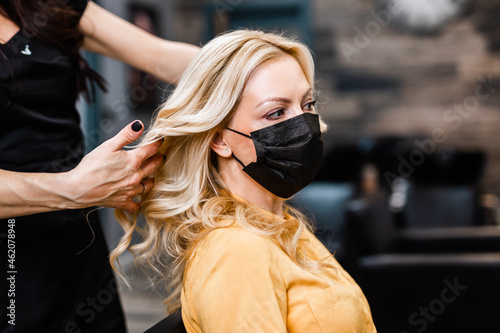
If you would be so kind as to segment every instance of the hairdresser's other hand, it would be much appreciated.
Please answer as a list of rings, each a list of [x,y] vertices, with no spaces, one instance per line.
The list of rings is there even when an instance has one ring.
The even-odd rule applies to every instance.
[[[143,131],[143,124],[139,121],[135,121],[126,126],[114,137],[106,141],[84,157],[78,166],[69,172],[71,188],[69,195],[76,207],[100,206],[118,208],[131,212],[135,212],[140,208],[140,204],[131,200],[134,196],[150,190],[153,185],[153,180],[149,177],[162,163],[163,155],[156,153],[162,142],[158,141],[132,150],[122,150],[122,148],[138,139]]]

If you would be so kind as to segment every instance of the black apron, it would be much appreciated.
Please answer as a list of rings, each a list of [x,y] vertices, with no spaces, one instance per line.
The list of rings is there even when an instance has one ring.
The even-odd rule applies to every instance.
[[[108,261],[108,251],[97,214],[88,210],[67,210],[13,218],[14,223],[9,223],[9,219],[0,220],[0,332],[125,332],[124,318],[116,288],[116,282]],[[80,120],[75,105],[77,80],[75,68],[66,55],[56,46],[27,36],[22,30],[5,44],[0,44],[0,169],[23,172],[62,172],[70,170],[79,163],[84,153],[83,136],[80,127]],[[67,3],[82,14],[87,0],[75,0]],[[9,243],[9,229],[14,229],[15,239]],[[9,251],[14,245],[15,252]],[[10,258],[15,254],[15,262]]]

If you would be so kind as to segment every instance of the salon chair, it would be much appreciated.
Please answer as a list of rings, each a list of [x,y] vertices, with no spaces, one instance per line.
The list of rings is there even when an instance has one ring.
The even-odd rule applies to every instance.
[[[342,243],[346,253],[346,266],[355,266],[358,259],[363,256],[390,253],[465,253],[500,252],[500,228],[492,225],[477,225],[471,214],[463,218],[457,216],[459,223],[455,226],[449,222],[439,224],[439,219],[433,225],[427,222],[434,219],[434,215],[441,214],[430,209],[417,213],[421,215],[418,219],[414,218],[412,223],[406,223],[401,227],[396,226],[393,212],[389,208],[389,198],[384,192],[371,196],[349,201],[346,206],[344,231]],[[455,210],[465,216],[472,206],[465,203],[452,205],[446,209],[438,206],[438,210],[443,210],[442,216],[457,213],[448,211]]]
[[[500,307],[500,253],[417,254],[387,254],[362,257],[359,261],[359,275],[356,280],[364,292],[370,305],[375,324],[379,332],[395,333],[408,332],[444,333],[477,332],[500,332],[500,321],[496,318]]]
[[[448,185],[439,186],[433,185],[421,185],[411,181],[408,193],[407,203],[402,214],[404,227],[409,228],[419,227],[424,228],[449,227],[462,227],[478,225],[482,224],[479,217],[479,206],[476,191],[472,185],[458,185],[454,186]]]
[[[186,330],[183,324],[182,320],[181,309],[178,309],[167,317],[162,320],[150,328],[143,333],[186,333]]]
[[[315,225],[315,234],[322,243],[333,253],[341,251],[340,247],[343,236],[343,230],[345,222],[345,207],[347,203],[352,197],[354,193],[354,185],[347,183],[322,182],[314,182],[309,185],[296,194],[293,198],[288,201],[290,205],[298,209],[310,219]]]
[[[371,307],[374,320],[379,332],[434,332],[438,333],[457,332],[500,332],[500,324],[494,317],[500,306],[500,229],[494,226],[430,227],[416,227],[398,228],[391,222],[387,196],[379,195],[350,202],[346,208],[345,248],[348,255],[343,264],[363,289]]]
[[[298,209],[310,219],[315,224],[315,236],[337,257],[342,257],[342,242],[345,223],[345,211],[347,203],[352,200],[358,190],[363,166],[365,162],[365,157],[355,144],[347,142],[337,142],[325,150],[325,159],[314,181],[291,198],[288,203]]]

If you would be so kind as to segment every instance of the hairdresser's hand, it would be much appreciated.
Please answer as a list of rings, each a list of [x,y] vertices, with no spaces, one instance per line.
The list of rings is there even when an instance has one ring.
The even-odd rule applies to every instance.
[[[133,213],[140,208],[140,204],[131,200],[135,196],[149,191],[153,185],[153,180],[148,177],[162,164],[163,155],[156,153],[162,142],[159,141],[136,149],[125,151],[123,147],[138,139],[144,130],[141,122],[137,121],[128,125],[115,136],[102,144],[86,155],[76,168],[68,172],[69,182],[72,186],[68,195],[71,201],[78,207],[98,206],[120,208]]]

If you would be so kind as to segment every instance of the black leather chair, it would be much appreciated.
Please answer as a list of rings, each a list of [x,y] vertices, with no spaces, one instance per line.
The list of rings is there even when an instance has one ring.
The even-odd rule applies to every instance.
[[[500,253],[475,253],[473,254],[390,254],[362,257],[359,262],[360,274],[357,279],[370,304],[375,324],[379,332],[390,333],[413,332],[440,333],[500,332],[500,322],[497,317],[500,306]]]
[[[407,228],[399,231],[397,235],[396,246],[399,253],[435,253],[473,253],[500,252],[500,228],[493,226],[473,226],[471,227],[454,227],[432,228]]]
[[[404,227],[461,227],[479,225],[481,224],[479,210],[479,206],[476,191],[472,185],[438,186],[422,185],[412,182],[409,188],[407,202],[402,215]]]
[[[181,309],[179,309],[150,328],[143,333],[187,333],[182,321]]]
[[[374,320],[379,332],[395,333],[408,332],[434,332],[438,333],[473,332],[500,332],[500,323],[495,318],[495,314],[500,308],[500,229],[494,226],[447,227],[437,228],[396,228],[390,219],[387,196],[381,195],[354,201],[348,204],[345,241],[346,251],[349,255],[344,266],[361,286],[370,304]]]
[[[352,199],[355,190],[353,184],[347,183],[337,183],[333,182],[317,181],[306,187],[296,194],[293,198],[289,200],[290,205],[298,209],[315,223],[315,234],[322,243],[333,253],[341,252],[341,242],[343,238],[343,233],[345,221],[345,212],[348,201]]]

